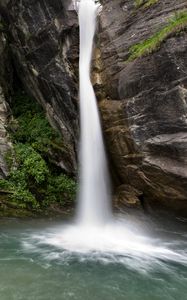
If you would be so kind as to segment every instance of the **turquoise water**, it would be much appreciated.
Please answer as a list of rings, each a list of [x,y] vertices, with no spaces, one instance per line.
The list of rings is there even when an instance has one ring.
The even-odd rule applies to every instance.
[[[160,221],[158,222],[146,218],[131,225],[131,232],[136,226],[141,229],[141,236],[144,231],[147,239],[143,239],[143,244],[139,242],[142,250],[136,249],[126,251],[123,244],[119,252],[109,249],[108,242],[104,244],[106,248],[98,249],[87,249],[83,251],[75,248],[77,244],[73,244],[74,248],[70,250],[66,245],[63,249],[63,230],[67,225],[60,222],[41,220],[20,221],[12,219],[1,220],[0,223],[0,300],[71,300],[174,300],[187,300],[187,234],[186,232],[187,224],[186,220],[165,223]],[[60,228],[62,228],[62,245],[59,243],[51,243],[51,239],[58,231],[58,239],[60,232]],[[152,246],[157,249],[158,243],[161,250],[156,254],[152,255],[149,250]],[[132,238],[139,240],[138,230]],[[130,221],[124,224],[129,227]],[[167,248],[168,252],[163,250]],[[145,249],[141,247],[144,245]]]

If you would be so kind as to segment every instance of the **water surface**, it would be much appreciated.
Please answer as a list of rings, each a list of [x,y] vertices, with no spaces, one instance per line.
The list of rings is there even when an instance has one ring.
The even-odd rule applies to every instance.
[[[187,245],[186,220],[176,221],[155,221],[146,217],[129,221],[121,219],[114,227],[101,228],[99,232],[89,232],[61,222],[41,220],[20,221],[11,219],[0,221],[1,238],[0,249],[0,300],[7,300],[61,300],[67,300],[71,299],[82,300],[171,300],[187,299]],[[87,235],[88,241],[83,242]],[[109,234],[111,229],[111,239]],[[108,235],[105,239],[104,234]]]

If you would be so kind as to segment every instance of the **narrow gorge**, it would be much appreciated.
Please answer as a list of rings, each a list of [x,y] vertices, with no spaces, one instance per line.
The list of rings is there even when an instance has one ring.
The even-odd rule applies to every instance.
[[[160,1],[102,0],[102,11],[99,16],[92,71],[92,80],[99,104],[113,184],[114,206],[118,209],[143,209],[151,213],[158,209],[163,209],[182,215],[187,215],[187,153],[186,149],[187,83],[187,37],[186,33],[187,17],[187,5],[185,0]],[[27,97],[34,103],[38,102],[52,127],[62,139],[58,143],[52,138],[50,150],[41,157],[50,162],[49,168],[57,168],[57,173],[76,179],[79,130],[78,72],[79,50],[79,30],[77,13],[69,1],[27,1],[1,0],[0,6],[1,18],[0,36],[1,42],[0,57],[1,115],[1,176],[4,180],[11,170],[6,156],[18,141],[12,141],[12,133],[18,130],[15,110],[21,93],[22,101]],[[2,207],[5,197],[5,188],[2,183]],[[33,191],[37,198],[38,191]]]

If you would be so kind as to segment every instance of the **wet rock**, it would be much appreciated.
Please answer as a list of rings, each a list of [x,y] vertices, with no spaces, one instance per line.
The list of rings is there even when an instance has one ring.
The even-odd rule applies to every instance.
[[[124,209],[125,210],[128,208],[138,209],[142,209],[143,205],[141,202],[141,192],[129,185],[125,184],[123,184],[118,187],[115,193],[115,197],[114,204],[117,209],[122,210]]]
[[[146,39],[166,25],[169,19],[177,10],[186,9],[187,5],[185,0],[160,1],[146,9],[140,8],[136,9],[133,1],[111,0],[102,0],[103,10],[100,17],[100,30],[98,43],[100,47],[102,67],[99,71],[100,81],[100,89],[106,92],[100,105],[107,146],[111,163],[118,179],[117,185],[128,186],[127,193],[130,185],[132,190],[137,189],[143,196],[146,202],[153,207],[165,207],[169,209],[176,210],[180,213],[187,214],[187,146],[186,142],[187,134],[187,34],[185,30],[179,34],[171,36],[152,54],[127,62],[130,47]],[[126,203],[126,195],[122,197]]]

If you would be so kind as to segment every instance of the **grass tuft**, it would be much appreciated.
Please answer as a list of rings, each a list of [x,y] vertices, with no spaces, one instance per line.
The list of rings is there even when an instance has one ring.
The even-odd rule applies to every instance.
[[[145,2],[145,0],[135,0],[135,7],[138,8],[144,4]]]
[[[143,56],[148,55],[159,49],[160,45],[170,36],[179,32],[183,31],[187,26],[187,10],[183,10],[176,13],[175,14],[171,19],[170,17],[168,24],[159,31],[146,40],[137,44],[132,46],[130,49],[130,55],[127,61],[131,61],[135,60],[135,59]]]
[[[158,3],[159,0],[148,0],[143,6],[143,8],[148,8],[157,3]]]
[[[157,3],[159,0],[135,0],[135,7],[138,8],[142,7],[143,8],[147,8]]]

